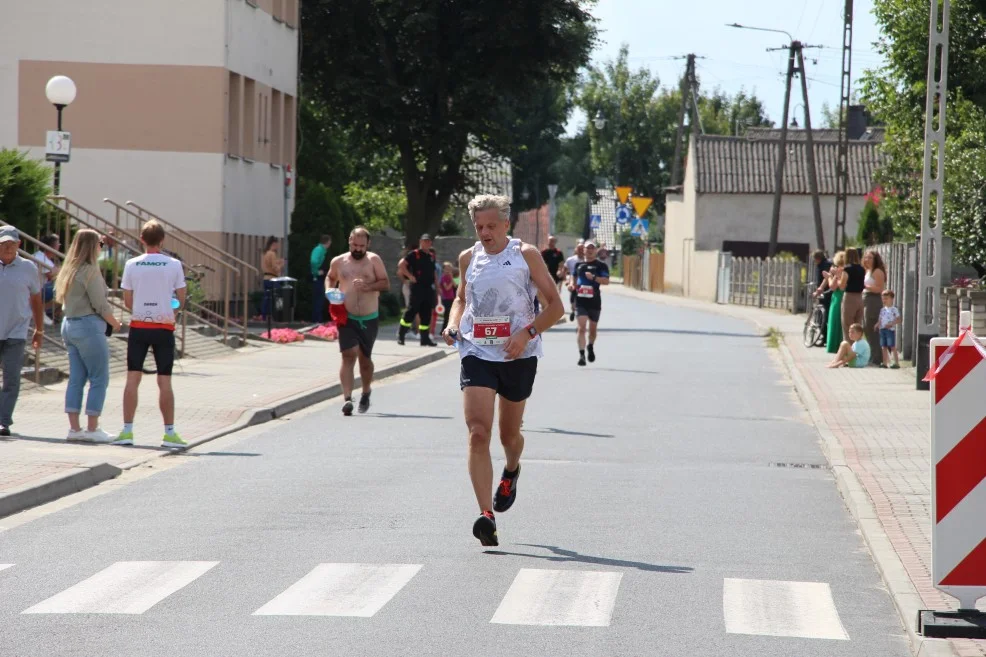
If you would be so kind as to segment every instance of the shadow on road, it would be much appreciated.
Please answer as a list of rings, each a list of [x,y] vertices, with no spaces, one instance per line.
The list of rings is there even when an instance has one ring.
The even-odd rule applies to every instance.
[[[391,418],[404,419],[423,419],[446,420],[450,420],[455,419],[451,416],[425,415],[411,414],[379,413],[366,413],[365,415],[369,417]]]
[[[661,373],[657,371],[614,368],[596,367],[592,366],[591,369],[595,371],[602,371],[622,373],[627,373],[651,375],[658,375]]]
[[[6,437],[1,441],[25,441],[88,447],[104,447],[108,445],[107,443],[97,443],[82,441],[75,441],[69,442],[62,438],[50,438],[20,435],[16,435],[8,438]],[[145,450],[166,452],[171,450],[168,448],[151,445],[132,445],[130,446],[122,446],[118,449],[128,449]]]
[[[556,428],[548,428],[544,429],[524,429],[523,433],[536,433],[564,435],[603,438],[612,438],[616,436],[610,434],[602,434],[586,432],[580,432],[567,430]]]
[[[647,563],[583,555],[574,551],[552,546],[532,544],[518,544],[527,547],[538,548],[550,551],[553,555],[542,555],[510,552],[497,550],[486,550],[485,554],[504,556],[516,556],[556,562],[574,562],[625,568],[634,568],[642,571],[681,574],[691,573],[694,569],[690,567],[650,564]]]
[[[752,338],[762,339],[764,336],[754,333],[741,333],[721,332],[680,329],[640,328],[600,328],[596,329],[598,333],[652,333],[682,335],[689,335],[719,337]],[[573,328],[560,328],[552,329],[552,333],[576,333],[577,329]]]

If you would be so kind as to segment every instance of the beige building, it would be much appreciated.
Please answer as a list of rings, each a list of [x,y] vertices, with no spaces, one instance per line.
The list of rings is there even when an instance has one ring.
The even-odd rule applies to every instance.
[[[726,252],[738,257],[765,257],[768,245],[775,187],[774,181],[778,142],[774,138],[703,136],[691,139],[683,186],[668,191],[665,236],[665,287],[668,292],[710,300],[716,300],[719,254]],[[807,142],[795,133],[789,145],[784,179],[777,252],[791,251],[806,261],[809,253],[817,246],[807,167]],[[849,186],[846,235],[855,237],[866,194],[873,190],[873,176],[879,164],[879,143],[871,140],[853,140],[849,147]],[[834,241],[837,141],[815,141],[818,186],[825,243],[830,252]]]
[[[102,199],[130,200],[250,262],[257,262],[264,235],[284,235],[285,167],[295,163],[300,0],[99,0],[14,0],[4,3],[0,23],[0,147],[19,147],[43,159],[46,131],[56,128],[56,111],[45,96],[46,81],[56,74],[71,77],[79,90],[75,101],[63,111],[63,129],[72,135],[71,161],[62,167],[61,193],[96,213],[112,216]]]

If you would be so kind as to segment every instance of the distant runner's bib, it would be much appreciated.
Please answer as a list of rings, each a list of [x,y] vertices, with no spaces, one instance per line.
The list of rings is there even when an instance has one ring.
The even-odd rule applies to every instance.
[[[577,292],[578,297],[583,298],[593,298],[595,290],[593,286],[589,285],[579,285]]]
[[[473,342],[479,345],[488,346],[501,345],[506,343],[511,334],[511,320],[509,316],[497,316],[495,317],[475,317],[473,323]]]

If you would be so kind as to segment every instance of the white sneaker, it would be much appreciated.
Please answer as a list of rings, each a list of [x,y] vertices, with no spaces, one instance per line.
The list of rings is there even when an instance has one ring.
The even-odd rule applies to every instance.
[[[81,429],[77,431],[70,429],[66,437],[66,441],[71,442],[90,442],[86,431]]]
[[[43,322],[45,326],[52,326],[54,323],[52,319],[46,315],[44,315],[43,318]]]
[[[109,443],[115,440],[115,437],[107,433],[100,428],[90,432],[86,432],[86,439],[92,442],[104,444]]]

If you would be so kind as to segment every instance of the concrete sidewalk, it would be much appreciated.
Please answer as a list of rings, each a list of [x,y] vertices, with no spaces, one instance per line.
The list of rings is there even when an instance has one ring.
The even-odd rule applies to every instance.
[[[931,574],[931,522],[929,393],[915,390],[915,369],[887,370],[872,367],[861,370],[825,368],[832,356],[823,349],[803,347],[802,336],[805,316],[740,306],[721,305],[613,286],[614,293],[697,310],[724,314],[754,322],[765,334],[772,328],[784,335],[778,348],[794,384],[821,437],[824,448],[843,497],[855,517],[899,611],[916,655],[957,655],[961,657],[986,657],[986,641],[925,639],[916,633],[917,614],[920,609],[957,609],[957,601],[933,588]],[[984,600],[979,609],[986,609]]]
[[[300,343],[254,347],[215,359],[204,360],[186,359],[176,363],[173,382],[176,399],[176,429],[185,440],[196,445],[251,425],[267,421],[341,394],[338,378],[340,356],[337,343],[308,339]],[[0,438],[0,518],[86,488],[117,476],[122,471],[170,453],[159,446],[164,429],[157,405],[157,390],[154,376],[145,376],[140,389],[140,400],[134,428],[135,442],[134,448],[64,442],[69,425],[64,412],[65,383],[23,391],[15,409],[14,438]],[[383,331],[374,351],[377,380],[428,364],[451,354],[451,349],[397,345],[388,331]],[[125,377],[119,375],[111,379],[102,418],[103,428],[113,435],[122,427],[122,400]]]

